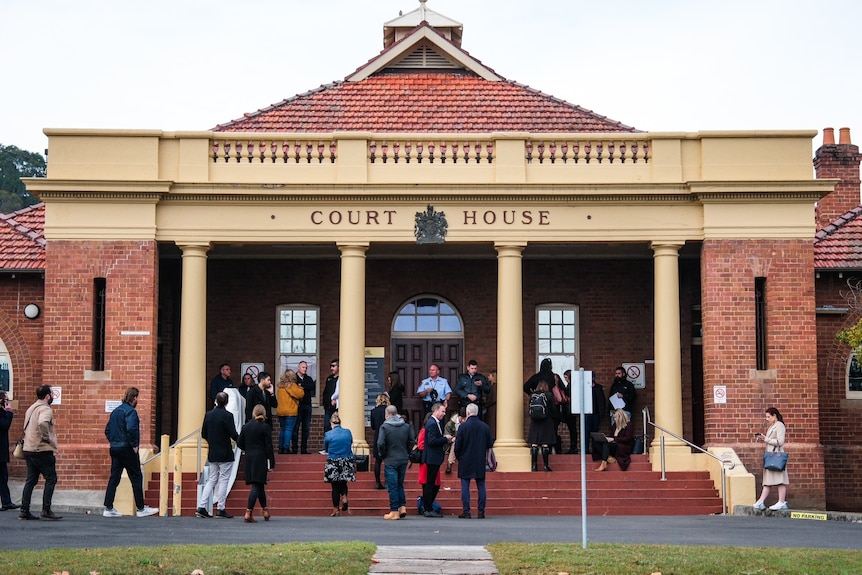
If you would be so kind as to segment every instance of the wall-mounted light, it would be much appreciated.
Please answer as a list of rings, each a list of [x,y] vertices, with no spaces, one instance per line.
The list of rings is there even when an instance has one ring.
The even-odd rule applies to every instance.
[[[31,319],[35,319],[40,316],[41,310],[38,305],[32,303],[25,306],[23,312],[26,318]]]

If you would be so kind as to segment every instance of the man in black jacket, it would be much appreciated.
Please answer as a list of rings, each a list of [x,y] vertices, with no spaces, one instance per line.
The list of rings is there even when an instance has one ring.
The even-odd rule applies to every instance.
[[[304,389],[305,393],[304,397],[300,401],[298,411],[298,416],[291,440],[291,453],[297,453],[297,446],[299,438],[300,427],[302,427],[301,454],[308,454],[308,439],[310,430],[312,415],[312,398],[316,396],[316,383],[307,373],[308,366],[306,361],[300,361],[297,367],[297,383]]]
[[[339,360],[336,358],[330,362],[330,374],[327,378],[322,392],[321,403],[324,410],[323,427],[325,433],[331,430],[331,424],[330,419],[332,415],[336,410],[335,400],[331,399],[337,388],[339,377]]]
[[[446,445],[453,442],[455,438],[450,435],[443,433],[443,419],[445,415],[446,409],[443,403],[435,402],[431,408],[432,417],[429,418],[425,428],[425,438],[422,462],[426,464],[427,474],[426,482],[422,487],[423,495],[424,517],[444,517],[441,513],[433,510],[433,504],[439,491],[439,487],[436,482],[440,467],[444,461]]]
[[[215,408],[206,414],[201,429],[201,437],[208,442],[208,455],[207,462],[208,476],[207,481],[201,493],[196,512],[196,516],[200,518],[212,518],[206,508],[211,496],[215,490],[215,504],[218,509],[214,516],[221,518],[233,518],[226,512],[225,505],[229,483],[234,460],[234,449],[233,444],[238,437],[233,415],[225,409],[230,397],[224,392],[218,392],[215,399]]]
[[[255,406],[259,404],[264,406],[266,422],[270,429],[273,429],[272,414],[272,409],[278,406],[277,398],[274,392],[270,374],[266,372],[260,372],[258,379],[258,384],[249,390],[246,397],[245,418],[246,421],[250,421],[254,418],[252,414]]]
[[[618,401],[622,400],[623,404],[619,407],[624,410],[631,422],[632,412],[636,398],[636,391],[633,383],[627,379],[625,370],[621,365],[615,369],[615,377],[609,391],[609,409],[612,420],[613,412],[616,408],[613,404],[613,397],[616,396]]]
[[[478,364],[475,359],[471,359],[468,363],[467,368],[467,372],[459,375],[456,381],[455,390],[460,399],[460,408],[466,407],[469,403],[474,403],[480,408],[477,416],[479,420],[483,420],[483,406],[484,402],[483,397],[491,393],[491,385],[485,376],[478,372]]]

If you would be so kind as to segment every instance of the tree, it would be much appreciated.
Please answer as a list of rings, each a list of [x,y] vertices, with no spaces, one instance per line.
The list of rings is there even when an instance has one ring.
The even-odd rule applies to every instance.
[[[854,352],[857,358],[862,358],[862,317],[855,324],[840,331],[836,335],[836,340],[850,346]],[[849,290],[838,292],[847,302],[849,310],[858,313],[862,312],[862,280],[858,280],[853,277],[851,277],[846,280]]]
[[[39,202],[39,199],[28,193],[21,178],[34,177],[45,177],[47,172],[45,159],[41,154],[25,151],[11,145],[7,146],[0,144],[0,192],[6,192],[20,199],[21,205],[7,211],[7,206],[13,206],[16,202],[4,194],[0,195],[0,205],[4,214]]]

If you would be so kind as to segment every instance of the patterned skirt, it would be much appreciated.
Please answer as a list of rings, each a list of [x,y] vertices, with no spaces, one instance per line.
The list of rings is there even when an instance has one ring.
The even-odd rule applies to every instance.
[[[355,465],[353,456],[347,458],[327,459],[324,471],[324,482],[331,483],[338,481],[347,481],[354,482],[356,479]]]

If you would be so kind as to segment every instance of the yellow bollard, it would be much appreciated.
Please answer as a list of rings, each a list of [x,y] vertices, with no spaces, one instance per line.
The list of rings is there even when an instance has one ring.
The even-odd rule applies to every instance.
[[[173,480],[174,484],[173,497],[173,516],[177,517],[181,516],[182,496],[182,457],[183,449],[179,446],[174,449],[174,465]]]
[[[170,455],[170,436],[165,434],[161,436],[160,452],[161,454],[160,462],[159,505],[159,515],[166,518],[168,509],[168,490]]]

